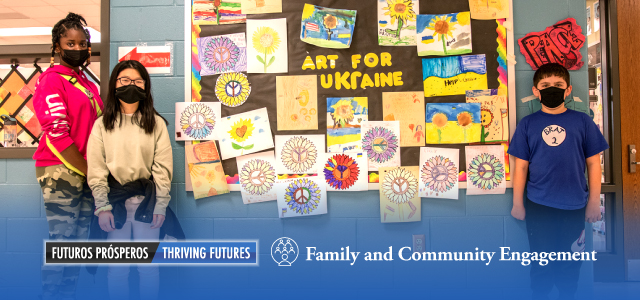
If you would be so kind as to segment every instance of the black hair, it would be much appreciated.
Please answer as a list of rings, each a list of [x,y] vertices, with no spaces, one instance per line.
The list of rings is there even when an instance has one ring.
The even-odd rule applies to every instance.
[[[87,24],[86,20],[80,15],[70,12],[69,12],[67,16],[63,19],[57,22],[52,30],[51,65],[53,66],[56,45],[59,45],[61,37],[65,36],[66,32],[71,29],[73,29],[84,32],[86,37],[89,53],[89,57],[85,66],[88,66],[90,63],[91,49],[91,45],[90,40],[91,38],[89,30],[85,28]]]
[[[538,84],[542,79],[553,76],[557,76],[563,78],[568,85],[570,85],[570,75],[567,69],[563,66],[557,63],[548,63],[541,66],[535,73],[533,77],[533,83],[536,88]]]
[[[137,71],[145,82],[145,87],[146,99],[140,101],[137,110],[132,118],[132,122],[140,127],[148,134],[153,133],[156,123],[155,115],[160,116],[168,126],[168,121],[155,110],[153,103],[153,98],[151,93],[150,78],[149,74],[145,67],[140,62],[133,60],[124,60],[117,64],[112,71],[109,81],[107,98],[104,104],[103,123],[107,131],[114,129],[115,123],[118,119],[122,120],[121,107],[121,103],[115,96],[116,84],[120,73],[126,69],[133,69]]]

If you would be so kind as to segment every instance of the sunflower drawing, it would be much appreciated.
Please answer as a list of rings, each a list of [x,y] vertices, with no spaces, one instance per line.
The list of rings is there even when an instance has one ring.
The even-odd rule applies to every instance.
[[[231,107],[236,107],[243,104],[247,99],[251,91],[251,87],[246,75],[242,73],[225,73],[220,75],[216,82],[215,93],[220,102],[225,105]]]
[[[432,118],[432,124],[437,128],[438,136],[438,143],[441,143],[442,135],[442,130],[447,126],[448,122],[448,118],[446,114],[442,113],[436,113]]]
[[[316,162],[318,154],[317,147],[308,139],[301,136],[297,136],[288,140],[284,145],[281,154],[283,165],[288,169],[294,173],[304,173],[310,171],[314,174],[318,170],[310,170]]]
[[[253,124],[250,119],[240,119],[235,122],[231,129],[228,132],[231,138],[239,143],[243,143],[242,145],[232,142],[232,147],[236,150],[249,150],[253,148],[254,144],[249,145],[245,146],[244,143],[249,137],[251,137],[253,132],[255,128]]]
[[[396,38],[400,38],[401,31],[403,26],[409,21],[416,21],[416,14],[413,8],[413,0],[386,0],[388,6],[382,9],[387,11],[383,14],[390,16],[392,26],[397,19],[398,22],[398,26],[396,30],[386,29],[386,33],[395,34]]]
[[[321,198],[321,191],[317,183],[307,178],[302,178],[294,181],[285,189],[285,201],[288,207],[293,211],[299,214],[309,214],[319,206]]]
[[[344,154],[337,154],[329,158],[323,170],[327,184],[333,188],[341,190],[345,190],[354,185],[355,181],[358,179],[359,171],[358,165],[354,159]]]
[[[331,106],[334,110],[331,116],[334,122],[334,128],[338,127],[341,128],[346,126],[349,122],[353,121],[354,117],[353,111],[353,107],[350,100],[346,100],[342,99],[344,100],[340,100]]]
[[[505,172],[504,164],[496,156],[486,153],[482,153],[471,160],[467,169],[467,180],[477,187],[484,190],[489,190],[499,186],[500,183],[504,180]]]
[[[463,111],[457,115],[457,125],[463,128],[464,140],[466,141],[468,140],[467,135],[467,129],[472,126],[473,122],[473,117],[471,113],[466,111]]]
[[[405,168],[399,167],[391,170],[385,175],[381,185],[381,189],[386,198],[391,202],[397,204],[403,204],[409,202],[415,195],[418,189],[418,181],[415,176]]]
[[[213,73],[222,73],[233,69],[240,56],[240,49],[227,37],[222,36],[213,38],[207,42],[203,50],[204,56],[204,65],[215,72]]]
[[[202,140],[208,138],[212,134],[216,124],[215,119],[216,117],[212,109],[204,103],[196,103],[188,106],[182,113],[180,119],[180,125],[183,132],[188,136],[196,140]]]
[[[324,16],[323,20],[323,24],[326,29],[327,33],[327,40],[331,40],[332,29],[336,28],[338,24],[337,18],[334,15],[328,14]]]
[[[269,162],[259,159],[253,159],[246,163],[239,172],[239,181],[245,191],[250,194],[255,195],[263,195],[272,189],[276,178],[275,171]]]
[[[488,128],[493,120],[494,118],[493,114],[489,109],[483,108],[481,110],[481,123],[484,128]]]
[[[363,150],[367,151],[367,153],[369,160],[379,163],[387,162],[395,156],[398,149],[399,140],[396,134],[390,129],[382,127],[375,127],[364,133],[362,140]]]
[[[267,55],[272,54],[277,50],[280,45],[281,41],[279,35],[275,30],[270,27],[261,26],[253,34],[252,40],[254,49],[260,53],[264,53],[264,58],[259,55],[256,56],[257,60],[264,65],[264,72],[266,73],[268,68],[275,60],[275,56],[272,56],[270,60],[267,63]]]
[[[451,160],[441,155],[433,157],[425,162],[421,169],[421,178],[426,187],[437,193],[442,193],[450,190],[454,187],[458,180],[457,168]]]
[[[438,16],[429,23],[428,29],[434,31],[433,37],[438,36],[438,41],[442,40],[444,53],[447,54],[446,43],[446,36],[453,37],[453,33],[452,32],[455,28],[455,22],[451,22],[452,16],[442,15],[444,16]]]

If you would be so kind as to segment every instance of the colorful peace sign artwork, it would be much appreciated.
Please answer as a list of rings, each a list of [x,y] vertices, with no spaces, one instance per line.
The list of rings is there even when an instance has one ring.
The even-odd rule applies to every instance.
[[[247,70],[246,48],[245,33],[232,34],[197,38],[198,54],[198,60],[201,68],[200,73],[201,76],[215,75],[230,72],[243,72]]]
[[[459,149],[436,148],[426,147],[420,148],[420,172],[419,195],[423,197],[447,199],[458,199],[458,195]]]
[[[327,213],[326,192],[325,184],[319,176],[306,177],[282,180],[276,183],[276,190],[278,194],[278,211],[283,213],[279,217],[290,217],[312,215],[323,214]]]
[[[323,164],[322,159],[318,156],[325,151],[324,135],[283,136],[276,136],[276,147],[277,161],[276,170],[278,174],[316,174],[321,172]]]
[[[218,139],[218,130],[221,111],[220,103],[204,102],[177,102],[176,107],[175,122],[176,126],[175,139],[178,141],[201,140],[214,140]]]
[[[506,173],[504,147],[501,145],[485,145],[481,146],[466,146],[467,176],[467,195],[490,194],[504,194],[506,189],[506,181],[505,177]]]
[[[421,220],[421,201],[418,192],[418,183],[419,166],[410,166],[408,167],[383,167],[379,169],[380,177],[380,208],[381,220],[383,223],[390,222],[412,222]]]

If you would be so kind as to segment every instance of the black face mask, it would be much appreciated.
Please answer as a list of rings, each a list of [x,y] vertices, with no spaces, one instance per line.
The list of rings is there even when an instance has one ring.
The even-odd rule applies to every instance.
[[[84,49],[86,50],[61,50],[61,59],[66,63],[72,67],[78,67],[82,65],[89,57],[89,53],[88,49]]]
[[[146,94],[145,90],[137,86],[133,85],[126,86],[122,86],[115,89],[115,94],[116,98],[121,100],[126,103],[131,104],[142,101],[146,98]]]
[[[564,99],[565,89],[554,87],[548,87],[539,91],[541,98],[541,103],[545,106],[552,109],[557,107],[564,103]]]

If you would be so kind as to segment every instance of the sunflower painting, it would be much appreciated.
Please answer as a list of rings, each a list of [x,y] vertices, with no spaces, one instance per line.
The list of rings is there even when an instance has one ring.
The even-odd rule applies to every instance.
[[[472,52],[470,16],[470,12],[462,12],[458,13],[434,15],[430,14],[417,16],[417,32],[416,39],[418,55],[420,56],[437,55],[441,56],[450,55],[458,55]]]
[[[248,204],[276,200],[277,195],[274,188],[276,179],[274,151],[269,151],[236,157],[240,186],[240,190],[244,204]]]
[[[419,0],[378,0],[378,43],[382,46],[409,46],[416,45],[416,18],[419,7]]]
[[[326,185],[323,179],[319,176],[309,176],[311,177],[285,179],[277,181],[275,187],[277,197],[278,215],[281,218],[327,214],[327,206]]]
[[[481,103],[481,121],[482,125],[481,142],[492,142],[507,141],[509,134],[508,107],[506,95],[500,93],[499,89],[489,89],[485,90],[468,90],[466,93],[466,103]]]
[[[368,121],[368,97],[342,97],[340,98],[326,98],[327,108],[327,152],[336,152],[340,153],[345,152],[362,152],[361,131],[361,126],[363,122]]]
[[[426,110],[426,114],[425,135],[427,144],[445,144],[468,143],[479,142],[482,129],[481,121],[480,107],[480,103],[427,103]]]
[[[288,72],[287,38],[286,19],[259,20],[247,20],[247,38],[250,44],[247,48],[247,67],[248,73],[284,73]]]
[[[480,146],[465,146],[467,177],[467,195],[502,194],[504,194],[506,189],[506,177],[504,147],[501,145],[484,145]]]
[[[305,4],[302,15],[301,28],[301,34],[300,38],[304,42],[321,47],[338,49],[349,48],[351,43],[354,31],[356,18],[356,11],[352,10],[327,8],[309,4]]]
[[[271,137],[271,131],[266,108],[255,110],[226,117],[220,120],[220,151],[223,160],[230,158],[261,151],[273,147],[273,140]]]
[[[420,169],[419,192],[420,197],[424,197],[444,199],[458,199],[458,182],[459,162],[459,149],[436,148],[426,147],[420,147]]]

